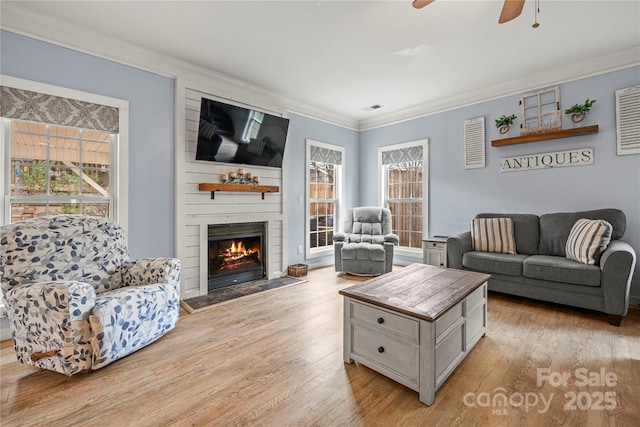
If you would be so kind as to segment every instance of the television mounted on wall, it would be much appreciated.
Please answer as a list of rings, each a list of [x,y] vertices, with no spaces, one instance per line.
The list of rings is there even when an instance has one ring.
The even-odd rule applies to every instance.
[[[281,168],[285,149],[289,120],[285,118],[259,111],[202,97],[201,103],[195,160],[199,160]]]

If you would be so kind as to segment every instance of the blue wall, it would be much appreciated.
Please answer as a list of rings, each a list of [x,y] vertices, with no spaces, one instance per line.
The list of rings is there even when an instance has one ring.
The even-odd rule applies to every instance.
[[[305,231],[306,171],[306,139],[311,139],[317,141],[345,147],[345,204],[347,208],[360,205],[360,188],[359,171],[361,167],[359,147],[359,132],[291,113],[289,113],[290,125],[287,139],[286,156],[287,160],[286,183],[287,218],[288,244],[288,264],[303,263],[311,264],[321,262],[321,259],[305,260],[304,255],[297,255],[297,245],[305,246]],[[298,204],[298,196],[303,196],[303,204]],[[328,259],[333,260],[332,256]]]
[[[287,150],[286,193],[288,248],[288,263],[316,262],[296,253],[297,245],[304,245],[305,204],[297,204],[298,195],[305,197],[305,139],[309,139],[344,146],[346,150],[346,207],[377,204],[377,148],[381,146],[425,138],[429,138],[429,171],[430,189],[429,235],[451,235],[466,230],[471,218],[480,211],[541,213],[615,207],[622,209],[627,215],[628,226],[625,238],[640,254],[640,155],[616,156],[614,90],[640,84],[640,67],[635,67],[560,85],[563,109],[588,97],[598,99],[587,119],[589,124],[600,124],[599,134],[501,147],[490,147],[490,140],[499,138],[493,120],[503,114],[519,113],[517,95],[507,97],[362,132],[358,132],[291,113]],[[8,32],[2,30],[0,41],[0,70],[3,74],[127,100],[130,104],[129,162],[129,244],[132,257],[174,256],[175,205],[174,136],[174,80],[117,63]],[[499,172],[499,162],[502,157],[564,150],[591,146],[595,150],[594,164],[590,166],[504,173]],[[486,169],[463,170],[463,120],[485,116],[487,133]],[[637,268],[631,294],[640,298],[640,267]],[[572,126],[568,118],[563,118],[565,128]]]
[[[503,114],[519,114],[519,94],[367,131],[361,133],[361,165],[376,164],[378,147],[423,138],[429,138],[429,172],[430,188],[429,235],[453,235],[468,229],[470,220],[479,212],[516,212],[537,214],[613,207],[622,209],[627,217],[627,229],[624,238],[640,255],[640,155],[616,156],[615,90],[640,84],[640,67],[636,67],[563,84],[559,89],[562,109],[588,98],[597,100],[587,118],[587,124],[599,124],[599,134],[536,142],[500,147],[491,147],[490,141],[499,137],[493,121]],[[500,159],[504,157],[566,150],[591,146],[594,150],[594,164],[589,166],[500,173]],[[463,120],[485,116],[486,136],[486,168],[463,170]],[[376,168],[360,167],[361,204],[377,204]],[[631,294],[640,297],[640,266],[637,265]],[[563,117],[563,128],[573,127],[568,117]],[[521,124],[519,118],[514,125]]]
[[[129,248],[132,258],[174,256],[175,204],[174,137],[174,80],[151,73],[2,30],[0,37],[0,73],[11,76],[126,100],[129,101]]]

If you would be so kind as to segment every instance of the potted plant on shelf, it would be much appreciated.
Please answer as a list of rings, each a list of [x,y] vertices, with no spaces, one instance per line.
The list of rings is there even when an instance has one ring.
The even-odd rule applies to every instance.
[[[570,114],[571,121],[575,124],[582,122],[585,119],[586,115],[590,110],[593,105],[597,100],[591,100],[587,98],[583,104],[579,104],[577,103],[565,110],[565,114]]]
[[[503,115],[498,119],[495,120],[496,126],[498,129],[500,134],[503,135],[508,135],[510,130],[510,128],[517,116],[513,114],[509,116]]]

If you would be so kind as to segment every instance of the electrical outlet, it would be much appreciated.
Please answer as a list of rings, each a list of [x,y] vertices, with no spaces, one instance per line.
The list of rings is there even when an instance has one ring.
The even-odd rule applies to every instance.
[[[298,245],[297,249],[297,253],[300,254],[304,253],[303,252],[303,247],[302,245]]]
[[[304,196],[300,195],[298,197],[298,204],[303,204],[303,197]]]

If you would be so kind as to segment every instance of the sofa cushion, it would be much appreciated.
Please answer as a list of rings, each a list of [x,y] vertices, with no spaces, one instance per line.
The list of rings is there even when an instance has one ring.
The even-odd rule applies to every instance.
[[[385,261],[386,252],[383,245],[377,244],[373,244],[365,242],[361,242],[359,243],[351,243],[345,244],[341,250],[342,259],[372,260],[375,261]]]
[[[571,230],[576,221],[583,218],[588,219],[601,219],[610,223],[613,228],[611,239],[616,240],[622,238],[626,229],[626,216],[620,209],[600,209],[598,210],[568,213],[553,213],[540,216],[540,232],[539,245],[537,253],[540,255],[550,255],[564,257],[566,256],[566,243]]]
[[[475,251],[464,253],[462,262],[463,267],[475,270],[490,273],[496,273],[513,276],[521,276],[523,269],[523,261],[529,256],[525,255],[519,255],[503,254]]]
[[[515,242],[513,232],[513,224],[511,218],[477,218],[472,220],[471,230],[473,247],[475,251],[480,251],[498,253],[515,254]]]
[[[530,278],[588,286],[600,287],[601,275],[600,268],[596,266],[583,264],[563,257],[559,257],[542,255],[528,257],[523,264],[523,275]]]
[[[539,237],[540,232],[539,225],[539,218],[537,215],[529,214],[508,214],[486,213],[481,213],[476,216],[476,218],[502,218],[507,217],[512,219],[516,246],[516,253],[520,254],[533,255],[538,253]]]
[[[579,219],[574,225],[567,240],[566,247],[566,257],[571,260],[591,265],[596,264],[599,259],[601,254],[607,247],[611,239],[612,226],[607,221],[601,220],[597,220]]]

